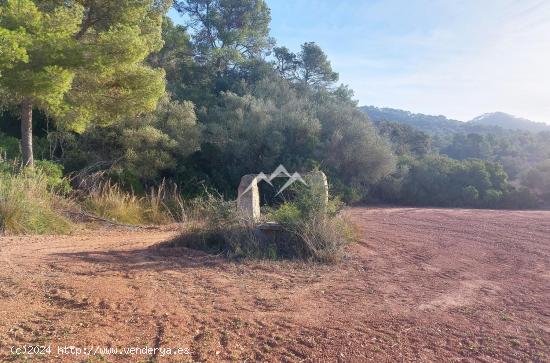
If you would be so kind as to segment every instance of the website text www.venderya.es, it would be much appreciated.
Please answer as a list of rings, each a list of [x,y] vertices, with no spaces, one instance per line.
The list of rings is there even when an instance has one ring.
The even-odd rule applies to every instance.
[[[26,345],[18,347],[15,346],[11,347],[11,353],[15,355],[56,355],[61,356],[65,355],[84,356],[98,356],[121,355],[135,356],[139,355],[148,356],[160,356],[160,357],[176,355],[191,355],[192,351],[188,348],[176,347],[151,347],[147,346],[139,347],[116,347],[94,346],[83,347],[69,346],[58,346],[54,348],[50,345]]]

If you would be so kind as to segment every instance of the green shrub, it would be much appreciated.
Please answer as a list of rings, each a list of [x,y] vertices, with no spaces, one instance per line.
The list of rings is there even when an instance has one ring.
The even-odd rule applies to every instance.
[[[69,193],[72,190],[69,180],[63,176],[63,171],[64,169],[62,165],[48,160],[35,160],[35,170],[42,174],[46,178],[46,182],[49,187],[54,189],[57,193],[65,195]]]
[[[4,172],[0,173],[0,227],[4,233],[11,233],[15,234],[28,233],[46,234],[47,233],[66,233],[70,231],[72,226],[68,219],[62,216],[57,210],[63,203],[63,200],[52,192],[48,185],[48,178],[44,175],[37,171],[29,172]]]
[[[273,211],[269,212],[269,217],[268,219],[276,221],[282,224],[290,224],[297,220],[301,219],[301,214],[302,216],[300,209],[293,203],[289,203],[284,203],[278,208]]]
[[[289,203],[297,208],[300,212],[300,220],[309,219],[321,215],[326,215],[329,217],[335,217],[341,210],[344,205],[338,197],[332,198],[330,197],[327,204],[324,186],[316,178],[306,175],[304,178],[307,184],[295,183],[291,186],[290,195],[291,195]]]
[[[269,214],[268,218],[280,223],[287,232],[290,243],[285,244],[291,255],[304,259],[325,262],[334,262],[339,260],[343,255],[345,247],[353,237],[351,225],[339,214],[344,204],[337,198],[329,198],[327,203],[324,187],[318,180],[310,176],[305,176],[306,185],[295,183],[291,188],[292,199],[284,203],[281,207]]]
[[[10,159],[14,159],[20,156],[20,143],[18,139],[14,137],[6,135],[0,132],[0,154],[2,158]]]

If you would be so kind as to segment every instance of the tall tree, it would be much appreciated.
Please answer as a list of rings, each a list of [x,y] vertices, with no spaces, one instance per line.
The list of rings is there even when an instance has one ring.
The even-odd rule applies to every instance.
[[[314,42],[307,42],[301,45],[301,51],[298,56],[299,60],[299,72],[301,80],[307,85],[318,86],[327,86],[337,81],[339,77],[338,73],[334,72],[332,69],[331,64],[323,50]]]
[[[296,73],[299,63],[296,54],[290,52],[288,48],[283,46],[284,47],[274,47],[273,52],[275,59],[275,67],[282,77],[289,80],[292,80],[296,78]]]
[[[306,86],[321,87],[328,87],[338,80],[339,75],[332,70],[331,64],[323,50],[315,42],[307,42],[301,45],[301,51],[297,54],[291,52],[285,47],[276,47],[273,49],[274,61],[274,66],[281,76],[289,81],[301,83]]]
[[[188,25],[192,31],[193,42],[197,52],[197,60],[201,63],[210,64],[216,72],[222,72],[228,67],[248,59],[257,58],[265,51],[271,48],[273,41],[269,36],[270,10],[264,0],[181,0],[175,2],[174,7],[182,14],[189,18]]]
[[[154,109],[158,100],[164,91],[164,71],[148,68],[142,63],[148,54],[162,48],[161,29],[162,16],[168,5],[156,0],[94,0],[60,1],[6,0],[0,9],[0,37],[9,41],[1,45],[2,58],[9,57],[6,63],[1,62],[0,93],[3,102],[19,107],[21,120],[21,143],[24,165],[33,165],[32,140],[32,109],[39,109],[55,119],[59,127],[81,131],[91,122],[106,124],[114,122],[126,115],[131,115]]]
[[[162,36],[164,43],[161,50],[151,54],[148,58],[148,63],[155,67],[162,68],[166,71],[167,84],[171,86],[185,82],[184,78],[186,69],[191,68],[193,61],[193,57],[192,46],[190,41],[190,37],[184,26],[175,24],[168,16],[163,17],[162,32]],[[172,89],[170,93],[174,93]]]

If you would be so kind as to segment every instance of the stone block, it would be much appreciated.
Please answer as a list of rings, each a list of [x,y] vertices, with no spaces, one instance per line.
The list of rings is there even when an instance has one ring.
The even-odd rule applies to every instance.
[[[313,171],[307,175],[307,179],[309,187],[318,189],[323,193],[324,201],[325,205],[328,204],[329,196],[329,192],[328,181],[326,176],[324,172],[320,171]]]
[[[253,221],[258,221],[260,218],[260,199],[258,186],[257,179],[255,174],[249,174],[242,177],[238,189],[237,207],[242,216]]]

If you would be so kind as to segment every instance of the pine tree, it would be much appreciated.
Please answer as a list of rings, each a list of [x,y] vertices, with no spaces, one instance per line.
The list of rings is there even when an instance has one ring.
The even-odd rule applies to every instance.
[[[2,102],[19,108],[21,120],[21,145],[24,165],[33,165],[32,142],[32,109],[40,109],[57,122],[58,127],[82,132],[89,123],[109,124],[129,115],[154,110],[157,102],[164,92],[164,72],[147,67],[143,61],[152,52],[159,50],[162,46],[161,30],[162,18],[167,5],[154,0],[100,0],[60,1],[5,0],[0,7],[0,94]]]

